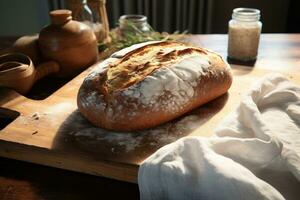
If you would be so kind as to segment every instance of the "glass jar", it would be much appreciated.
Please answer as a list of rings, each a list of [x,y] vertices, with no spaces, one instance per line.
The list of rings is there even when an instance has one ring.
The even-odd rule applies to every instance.
[[[81,6],[80,4],[81,8],[80,10],[75,17],[75,20],[80,21],[89,25],[94,21],[93,16],[93,14],[90,8],[87,4],[87,0],[81,0]]]
[[[94,20],[94,30],[99,42],[109,42],[110,40],[109,33],[109,29],[108,18],[106,10],[106,0],[88,0],[88,4],[92,11]]]
[[[119,20],[119,24],[121,35],[123,35],[127,33],[133,33],[131,34],[140,33],[147,33],[151,32],[150,27],[147,22],[147,17],[143,15],[122,15]]]
[[[260,10],[256,9],[248,8],[237,8],[233,10],[232,18],[229,22],[228,39],[228,57],[232,59],[243,61],[251,61],[255,60],[257,56],[260,37],[262,26],[260,19]]]
[[[69,6],[73,13],[73,19],[77,21],[79,21],[89,26],[93,31],[96,37],[99,42],[104,40],[104,28],[103,26],[101,17],[99,15],[98,10],[88,4],[87,0],[70,0],[69,2],[70,6]],[[93,1],[92,6],[93,4],[94,3],[99,4],[99,1],[95,1],[95,3]]]

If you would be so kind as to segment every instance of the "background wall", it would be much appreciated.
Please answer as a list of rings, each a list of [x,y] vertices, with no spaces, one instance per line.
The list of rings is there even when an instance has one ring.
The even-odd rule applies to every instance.
[[[286,32],[288,9],[291,1],[300,1],[298,0],[128,0],[124,1],[118,0],[107,0],[107,7],[110,14],[109,18],[112,26],[115,25],[120,15],[137,13],[147,15],[150,23],[156,30],[163,31],[173,32],[176,30],[182,31],[187,30],[192,33],[227,33],[228,22],[231,18],[232,10],[237,7],[251,7],[260,9],[262,14],[263,32]]]
[[[227,0],[223,1],[217,0],[212,0],[213,3],[211,11],[211,25],[209,28],[208,32],[219,33],[219,32],[223,33],[227,31],[227,24],[229,19],[231,18],[232,10],[237,7],[252,7],[257,8],[262,12],[261,19],[263,23],[263,32],[269,32],[273,33],[280,32],[287,32],[288,7],[289,9],[290,0]]]
[[[48,11],[49,10],[48,5],[48,0],[0,0],[0,36],[22,35],[35,33],[39,31],[43,26],[49,22]]]
[[[298,10],[300,6],[300,0],[107,0],[107,8],[109,20],[111,27],[115,27],[118,21],[119,16],[125,14],[143,14],[147,16],[149,22],[156,30],[161,31],[173,32],[176,30],[182,31],[187,30],[191,33],[226,33],[228,20],[231,18],[232,9],[238,7],[254,7],[260,9],[262,13],[263,28],[263,32],[268,33],[300,32],[300,15]],[[17,36],[39,32],[40,28],[49,23],[48,11],[53,9],[64,8],[67,0],[0,0],[0,36]]]

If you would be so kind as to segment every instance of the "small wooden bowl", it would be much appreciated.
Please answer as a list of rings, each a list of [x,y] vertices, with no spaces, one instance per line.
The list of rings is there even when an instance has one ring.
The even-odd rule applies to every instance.
[[[31,59],[27,56],[23,54],[19,53],[8,53],[0,56],[0,86],[5,87],[12,88],[21,94],[26,94],[31,88],[36,81],[49,74],[54,73],[59,71],[59,66],[56,62],[52,61],[42,64],[35,68]]]

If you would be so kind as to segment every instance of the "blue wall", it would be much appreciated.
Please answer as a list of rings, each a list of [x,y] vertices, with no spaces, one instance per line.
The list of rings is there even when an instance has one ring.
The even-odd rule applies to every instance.
[[[39,32],[42,27],[49,23],[49,19],[48,12],[49,12],[48,5],[48,0],[0,0],[0,36],[18,36],[35,33]]]

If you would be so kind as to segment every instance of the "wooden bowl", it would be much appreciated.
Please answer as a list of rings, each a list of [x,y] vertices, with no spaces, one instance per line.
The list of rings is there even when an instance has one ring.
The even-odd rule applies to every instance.
[[[19,53],[8,53],[0,56],[0,87],[6,87],[11,88],[15,90],[21,94],[26,94],[31,88],[34,83],[41,78],[49,74],[59,71],[59,65],[55,62],[51,61],[51,62],[44,63],[35,68],[31,59],[27,55]]]

